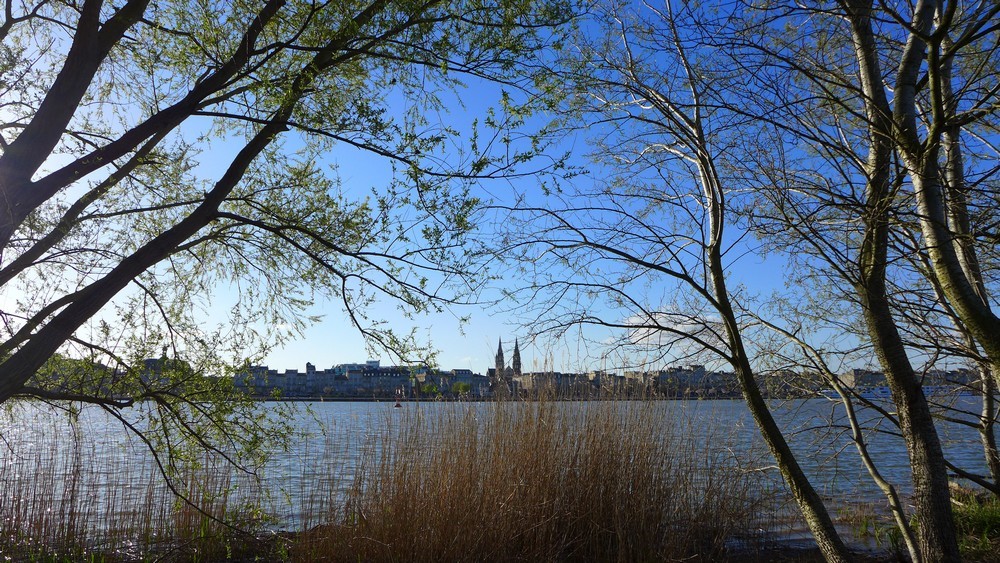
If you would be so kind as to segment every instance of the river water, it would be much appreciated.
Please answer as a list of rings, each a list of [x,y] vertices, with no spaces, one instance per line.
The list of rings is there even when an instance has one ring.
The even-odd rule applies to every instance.
[[[22,403],[10,406],[0,421],[0,511],[9,518],[20,510],[61,510],[59,502],[45,499],[75,492],[93,506],[127,506],[156,497],[169,504],[170,495],[154,488],[159,475],[144,443],[122,431],[122,425],[99,408],[83,408],[74,427],[57,408],[39,403]],[[298,434],[286,451],[277,452],[262,472],[267,502],[277,528],[298,528],[316,523],[307,520],[318,490],[345,491],[366,447],[376,447],[390,421],[418,411],[429,417],[446,409],[474,409],[476,416],[491,417],[490,403],[406,403],[399,409],[391,402],[315,402],[297,404],[290,420]],[[774,413],[816,488],[833,503],[859,500],[878,501],[883,498],[864,469],[849,438],[839,405],[823,398],[772,403]],[[712,455],[729,457],[733,463],[765,472],[772,483],[780,483],[744,402],[732,400],[707,401],[661,401],[653,404],[653,422],[674,433],[679,431]],[[938,423],[948,458],[960,468],[980,474],[986,470],[976,430],[951,422]],[[897,484],[904,494],[908,491],[909,469],[901,439],[890,432],[873,432],[869,437],[870,450],[884,477]],[[955,405],[967,413],[955,416],[972,421],[980,400],[962,396]],[[861,418],[869,428],[892,429],[872,411],[861,410]],[[78,482],[67,476],[87,474],[93,483],[84,491],[69,490]],[[594,403],[565,403],[559,408],[584,409]],[[32,498],[35,505],[19,506]],[[103,514],[99,507],[91,516]]]

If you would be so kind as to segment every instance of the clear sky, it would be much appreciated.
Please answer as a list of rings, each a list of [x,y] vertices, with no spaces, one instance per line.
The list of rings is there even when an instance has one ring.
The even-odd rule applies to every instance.
[[[502,339],[508,361],[515,341],[519,338],[523,365],[526,370],[585,371],[591,369],[618,369],[616,357],[605,358],[599,344],[606,337],[597,329],[587,329],[586,338],[573,329],[557,341],[533,341],[526,338],[529,331],[521,326],[527,318],[508,302],[495,306],[479,305],[453,306],[446,311],[408,319],[399,311],[397,303],[386,300],[375,303],[368,313],[370,317],[384,320],[402,334],[416,328],[415,335],[438,351],[437,365],[445,369],[460,368],[482,373],[493,366],[498,340]],[[388,352],[369,349],[359,332],[351,323],[339,302],[318,298],[303,315],[320,317],[318,321],[308,326],[301,335],[269,352],[261,362],[275,369],[304,369],[307,361],[320,368],[375,359],[387,364],[396,362]],[[385,158],[347,146],[337,146],[326,155],[326,164],[335,167],[344,193],[361,198],[386,185],[391,179],[391,163]],[[501,91],[498,86],[467,79],[469,86],[447,101],[441,111],[427,117],[431,125],[444,124],[459,131],[458,143],[466,141],[474,119],[482,122],[489,108],[499,106]],[[477,186],[474,195],[486,201],[509,203],[520,197],[527,197],[534,205],[546,206],[546,197],[541,192],[539,178],[530,177],[484,180]],[[742,284],[751,292],[764,294],[783,287],[783,270],[780,261],[765,261],[757,255],[749,254],[740,259],[740,269],[734,270],[731,282]],[[588,131],[582,131],[560,143],[558,151],[573,150],[573,164],[589,169],[587,174],[577,176],[570,181],[586,187],[609,176],[585,157],[589,150]],[[216,138],[201,156],[199,171],[209,181],[221,175],[223,168],[243,143]],[[228,308],[240,298],[238,289],[232,286],[218,286],[206,306],[206,324],[222,323]],[[515,289],[528,282],[512,270],[502,273],[494,289],[483,296],[483,301],[495,300],[501,287]],[[395,99],[388,104],[392,112],[404,113],[409,102]],[[543,114],[528,122],[525,129],[530,131],[549,119]],[[296,149],[295,133],[286,133],[284,142],[288,151]],[[193,122],[185,133],[195,135],[208,119]],[[544,161],[523,165],[521,172],[544,165]],[[480,234],[489,235],[494,226],[483,223]],[[616,312],[593,311],[613,319]],[[667,291],[662,288],[653,288],[653,293]],[[464,325],[458,321],[462,317],[469,317]]]
[[[602,339],[591,332],[585,340],[572,331],[558,342],[533,342],[525,339],[526,330],[520,327],[522,317],[507,304],[497,307],[477,306],[456,306],[444,313],[428,315],[411,320],[403,317],[392,302],[381,302],[371,311],[375,317],[389,321],[400,332],[405,333],[415,326],[418,336],[429,341],[439,352],[437,363],[443,369],[462,368],[482,373],[493,364],[499,338],[503,340],[508,362],[515,338],[520,338],[523,364],[527,370],[555,369],[561,371],[581,371],[597,368],[613,369],[615,365],[600,365],[601,351],[593,349],[593,341]],[[308,361],[321,368],[338,364],[376,359],[390,364],[394,361],[388,353],[368,352],[362,337],[350,324],[339,303],[319,301],[308,313],[322,316],[321,320],[307,329],[302,337],[271,352],[263,361],[273,369],[303,369]],[[356,149],[344,148],[328,154],[329,162],[336,165],[345,191],[361,194],[389,180],[389,164],[380,157],[358,153]],[[466,132],[473,119],[482,117],[489,106],[495,106],[501,94],[496,86],[477,84],[459,93],[460,99],[448,104],[450,112],[431,117]],[[731,281],[745,286],[749,292],[763,294],[782,289],[784,279],[782,261],[751,254],[742,257]],[[477,188],[477,195],[486,200],[508,202],[519,196],[529,196],[536,204],[546,205],[537,178],[527,177],[514,180],[485,180]],[[573,182],[591,184],[605,175],[584,157],[589,148],[584,132],[560,146],[560,150],[573,150],[575,163],[588,168],[590,173],[573,178]],[[516,276],[506,276],[498,283],[513,287],[526,282]],[[546,118],[541,116],[527,126],[536,126]],[[469,322],[461,327],[458,318],[468,316]],[[482,233],[489,234],[491,225],[481,225]]]
[[[521,350],[526,368],[543,361],[545,353],[532,347],[519,332],[516,318],[496,307],[484,305],[456,305],[441,313],[431,313],[411,319],[405,318],[392,300],[383,300],[368,310],[373,317],[389,321],[398,332],[405,333],[415,327],[419,337],[428,341],[439,351],[438,365],[444,369],[463,368],[482,373],[493,364],[499,338],[503,339],[509,355],[516,337],[522,336]],[[372,354],[366,350],[365,342],[358,330],[351,326],[339,302],[319,301],[308,311],[323,318],[308,329],[302,337],[270,353],[264,361],[271,367],[278,369],[296,368],[303,369],[307,361],[319,367],[376,359],[386,363],[394,363],[393,358],[385,352]],[[338,167],[345,189],[366,192],[373,184],[388,178],[385,162],[376,157],[359,157],[354,150],[347,150],[343,158],[331,154]],[[534,178],[525,178],[511,184],[506,180],[485,180],[479,191],[480,196],[488,199],[509,197],[509,192],[514,189],[533,190],[537,188]],[[568,361],[568,353],[562,352],[556,355]],[[480,225],[484,233],[490,230],[490,225]],[[468,323],[460,323],[461,317],[468,317]]]
[[[437,360],[440,367],[445,369],[464,368],[480,373],[493,366],[498,340],[502,338],[508,362],[515,338],[520,338],[523,365],[529,370],[585,371],[589,369],[614,369],[616,365],[599,365],[601,352],[593,347],[594,335],[585,340],[573,331],[557,342],[526,340],[519,313],[510,311],[510,303],[497,306],[476,305],[454,306],[444,312],[407,319],[398,311],[396,303],[386,301],[377,304],[371,312],[378,318],[390,321],[399,332],[405,333],[415,326],[418,336],[430,342],[439,353]],[[388,353],[368,353],[363,337],[350,324],[339,303],[319,301],[310,309],[309,314],[321,315],[323,319],[308,328],[303,336],[269,353],[263,361],[273,369],[304,369],[307,361],[322,369],[337,364],[377,359],[386,364],[395,361]],[[332,162],[337,165],[345,189],[364,193],[373,186],[388,179],[388,165],[378,157],[357,154],[352,148],[329,155]],[[781,261],[752,254],[741,257],[732,281],[744,284],[750,291],[763,294],[782,289],[784,279]],[[485,180],[478,188],[481,198],[508,202],[518,195],[530,194],[539,205],[545,202],[536,178],[528,177],[515,180]],[[469,89],[467,94],[477,100],[478,107],[467,107],[441,117],[451,123],[470,122],[497,93],[488,88]],[[580,141],[573,146],[579,164],[590,166],[584,159],[587,143]],[[512,288],[527,282],[515,275],[505,277],[496,284]],[[601,177],[600,171],[592,170],[590,174],[576,177],[573,182],[594,183],[593,176]],[[487,224],[479,226],[486,235],[493,228]],[[459,321],[459,317],[470,317],[463,326]]]

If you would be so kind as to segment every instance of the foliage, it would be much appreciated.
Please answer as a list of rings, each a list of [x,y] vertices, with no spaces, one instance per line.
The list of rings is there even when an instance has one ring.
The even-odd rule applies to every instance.
[[[551,27],[570,18],[572,5],[562,2],[376,0],[372,2],[133,0],[114,1],[10,3],[0,19],[0,89],[3,93],[0,133],[0,322],[0,402],[19,396],[100,404],[156,453],[160,469],[171,478],[206,450],[252,472],[263,454],[287,439],[283,429],[233,388],[232,377],[316,319],[306,313],[318,299],[339,303],[346,322],[365,333],[369,342],[406,360],[430,357],[426,344],[394,331],[371,307],[388,302],[410,316],[471,299],[479,283],[469,235],[477,225],[478,201],[471,189],[481,179],[525,173],[528,160],[545,147],[515,141],[527,117],[510,98],[526,85],[520,69],[524,55],[546,47]],[[468,82],[495,93],[499,109],[473,125],[446,115]],[[385,172],[359,182],[341,179],[336,158],[381,161]]]
[[[996,559],[1000,545],[1000,501],[993,497],[962,487],[952,486],[955,501],[954,514],[963,558],[969,561],[991,561]]]
[[[611,1],[599,4],[549,69],[548,84],[563,87],[557,108],[571,136],[585,130],[594,171],[540,198],[527,198],[503,210],[516,217],[500,242],[500,255],[532,282],[511,292],[532,332],[559,337],[574,330],[603,356],[590,359],[656,370],[681,363],[730,364],[754,417],[826,558],[850,560],[821,498],[811,486],[761,396],[755,374],[793,370],[820,374],[850,412],[852,441],[882,492],[913,560],[955,560],[959,557],[947,486],[951,470],[997,493],[1000,468],[995,436],[994,383],[1000,375],[1000,318],[989,304],[998,284],[992,228],[998,173],[997,7],[992,3],[920,1],[912,4],[848,0],[815,4],[666,2],[655,5]],[[910,452],[913,510],[900,499],[896,485],[881,477],[851,403],[855,390],[845,389],[839,371],[878,364],[891,388],[894,409],[880,410]],[[950,363],[976,366],[983,400],[981,412],[949,412],[928,400],[924,384],[929,371]],[[945,458],[934,416],[967,419],[980,430],[988,472],[962,469]],[[768,295],[752,295],[740,282],[754,283],[759,264],[766,268],[786,265],[785,286]]]

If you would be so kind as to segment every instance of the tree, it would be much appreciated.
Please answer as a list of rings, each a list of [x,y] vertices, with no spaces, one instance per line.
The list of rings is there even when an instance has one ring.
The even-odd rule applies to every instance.
[[[470,383],[462,382],[456,382],[451,385],[450,391],[453,396],[460,397],[465,397],[469,395],[472,390],[472,386]]]
[[[947,177],[906,164],[905,149],[933,159],[936,146],[948,146],[953,154],[994,154],[997,102],[994,36],[997,24],[993,5],[940,5],[940,22],[932,25],[922,18],[936,10],[920,4],[914,21],[895,5],[843,1],[813,6],[737,4],[718,9],[676,5],[608,8],[608,33],[596,41],[581,37],[557,74],[577,85],[565,104],[582,113],[586,128],[599,136],[592,156],[600,166],[594,190],[570,186],[543,204],[521,206],[530,237],[511,237],[537,281],[531,289],[540,316],[529,323],[545,332],[584,326],[617,330],[619,345],[650,350],[654,362],[705,355],[733,366],[757,422],[828,560],[846,557],[821,505],[780,449],[780,432],[767,426],[766,405],[757,400],[752,374],[766,361],[765,333],[776,334],[801,350],[801,355],[838,390],[845,391],[820,350],[805,338],[828,327],[861,326],[850,354],[868,353],[879,362],[889,381],[898,424],[911,462],[917,526],[912,528],[893,486],[883,487],[914,560],[957,560],[958,549],[952,520],[945,459],[914,356],[936,357],[916,344],[927,320],[956,319],[959,326],[969,323],[957,302],[969,294],[949,296],[940,281],[959,270],[939,264],[951,251],[929,251],[944,244],[967,259],[966,287],[978,287],[979,311],[994,280],[987,269],[970,266],[989,243],[973,220],[963,228],[962,201],[977,201],[973,209],[995,209],[995,166],[982,157],[970,168],[980,187],[940,197],[957,203],[948,222],[919,201],[928,179]],[[755,311],[753,298],[726,282],[740,255],[766,251],[784,253],[797,268],[789,281],[826,302],[822,310],[802,313],[802,307]],[[951,65],[962,70],[963,94],[951,104],[970,109],[947,125],[921,114],[943,105],[945,88],[922,90]],[[949,126],[975,129],[975,143],[942,141]],[[954,49],[922,54],[927,42],[944,43],[949,32],[963,38]],[[917,250],[909,255],[926,258],[929,268],[912,267],[905,243],[915,240]],[[932,134],[917,150],[912,132]],[[941,298],[910,297],[910,290],[928,296],[939,286]],[[854,428],[861,455],[869,462],[858,427]],[[966,334],[985,351],[988,346],[970,329]],[[984,399],[984,420],[993,420],[989,399]],[[887,485],[872,464],[867,464],[877,482]],[[885,90],[898,79],[891,104]],[[726,227],[741,229],[741,235],[725,236]],[[898,96],[912,88],[916,98]]]
[[[254,449],[262,431],[249,405],[231,400],[231,378],[207,377],[232,374],[281,336],[268,328],[283,322],[301,328],[303,311],[316,295],[339,300],[351,322],[376,342],[404,354],[411,341],[365,315],[366,306],[377,300],[393,300],[411,314],[459,301],[473,281],[465,238],[475,225],[472,181],[510,174],[531,155],[511,141],[510,131],[521,123],[515,111],[486,114],[482,122],[464,126],[431,121],[465,81],[490,81],[508,90],[518,89],[518,58],[545,45],[543,30],[568,16],[560,2],[390,1],[327,2],[304,0],[209,2],[131,0],[7,2],[0,28],[0,81],[3,103],[0,148],[0,278],[4,301],[0,347],[0,403],[16,396],[98,403],[136,431],[121,409],[144,400],[162,426],[151,426],[143,439],[186,437],[217,452]],[[371,189],[343,184],[324,155],[334,147],[347,147],[388,161],[392,176]],[[219,285],[232,285],[240,297],[217,328],[202,321]],[[144,377],[140,360],[162,354],[191,368],[162,370],[157,378]],[[65,371],[65,356],[109,368]]]
[[[595,22],[613,22],[594,36],[586,25],[551,77],[566,88],[565,111],[595,135],[593,157],[602,167],[592,189],[578,178],[537,206],[525,201],[504,210],[519,220],[501,247],[501,254],[527,267],[534,283],[521,292],[538,310],[525,325],[536,332],[560,335],[572,327],[597,327],[618,332],[617,346],[651,352],[654,361],[705,356],[730,365],[754,420],[824,556],[831,561],[851,560],[822,500],[803,471],[767,405],[757,379],[740,297],[730,290],[727,279],[733,256],[741,253],[741,242],[730,237],[732,198],[739,198],[739,185],[726,176],[728,143],[740,133],[744,121],[738,113],[718,109],[725,95],[718,88],[734,77],[717,74],[688,28],[702,15],[696,8],[666,3],[662,9],[645,6],[646,19],[625,6],[604,6],[595,16]]]
[[[898,420],[910,459],[917,510],[919,554],[932,560],[957,559],[958,552],[951,515],[946,466],[931,412],[895,320],[887,289],[889,243],[896,192],[892,167],[893,148],[882,132],[891,128],[891,114],[884,110],[888,103],[882,84],[878,46],[867,22],[870,14],[861,13],[862,7],[843,4],[848,24],[825,23],[824,31],[854,40],[830,41],[841,48],[841,57],[812,53],[812,47],[795,37],[772,48],[771,36],[758,47],[765,65],[789,69],[805,83],[806,97],[816,91],[819,103],[790,104],[811,110],[808,115],[822,120],[796,129],[781,127],[799,139],[822,143],[830,162],[843,163],[839,177],[848,181],[850,206],[836,186],[823,186],[821,158],[803,158],[810,180],[802,181],[799,175],[789,174],[791,181],[782,182],[774,207],[803,242],[797,246],[808,245],[854,290],[868,338],[888,381],[898,413]],[[844,247],[839,239],[821,238],[813,229],[816,221],[804,220],[803,215],[817,209],[837,215],[855,234]],[[856,151],[826,132],[844,130],[864,149]],[[791,79],[778,85],[784,100],[801,98]],[[854,72],[859,78],[860,88],[848,87],[847,77]],[[828,65],[834,60],[833,71],[819,70],[818,58]],[[866,100],[859,109],[849,107],[856,98]],[[854,50],[856,64],[854,68],[847,57]],[[768,178],[785,174],[783,169],[776,169]],[[798,202],[786,193],[802,193]]]
[[[957,560],[958,554],[950,513],[947,468],[914,357],[922,352],[934,360],[942,349],[915,345],[933,331],[929,318],[951,324],[964,335],[963,355],[976,358],[976,342],[985,350],[988,369],[993,332],[988,302],[989,285],[977,255],[983,247],[970,224],[967,202],[991,206],[995,167],[969,155],[990,148],[995,129],[996,91],[985,85],[995,83],[999,70],[989,61],[995,48],[987,38],[997,29],[995,6],[980,3],[958,9],[959,3],[918,3],[911,15],[896,5],[843,1],[823,8],[769,12],[755,31],[766,30],[761,41],[747,40],[740,50],[746,68],[771,68],[764,80],[752,81],[753,103],[768,108],[766,129],[779,134],[769,164],[757,161],[764,172],[759,194],[773,194],[760,223],[779,216],[777,228],[766,232],[809,256],[834,279],[848,286],[861,313],[867,338],[887,377],[913,472],[919,556],[931,560]],[[981,428],[987,465],[996,469],[992,381],[984,368],[981,388],[984,392]],[[984,189],[973,189],[965,184],[965,172],[971,172]],[[959,141],[963,128],[976,140],[973,144]],[[788,229],[794,242],[777,233]],[[802,36],[788,35],[787,29],[801,30]],[[945,184],[953,191],[944,197]]]

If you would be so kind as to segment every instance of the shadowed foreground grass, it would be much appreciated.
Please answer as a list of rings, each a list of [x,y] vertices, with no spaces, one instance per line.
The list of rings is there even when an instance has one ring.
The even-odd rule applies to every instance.
[[[149,468],[72,468],[95,456],[65,450],[5,464],[0,479],[0,551],[18,561],[219,561],[223,560],[360,561],[627,561],[713,560],[724,556],[730,547],[753,538],[771,508],[757,472],[740,470],[723,447],[732,436],[705,437],[704,429],[695,432],[645,402],[577,402],[539,402],[437,405],[431,410],[414,403],[390,412],[361,449],[361,459],[345,483],[334,448],[316,454],[329,456],[329,475],[314,481],[300,508],[309,529],[275,534],[263,507],[264,491],[225,464],[199,463],[182,480],[186,493],[208,516],[174,498],[150,478],[132,478]],[[228,528],[208,515],[236,525]]]

